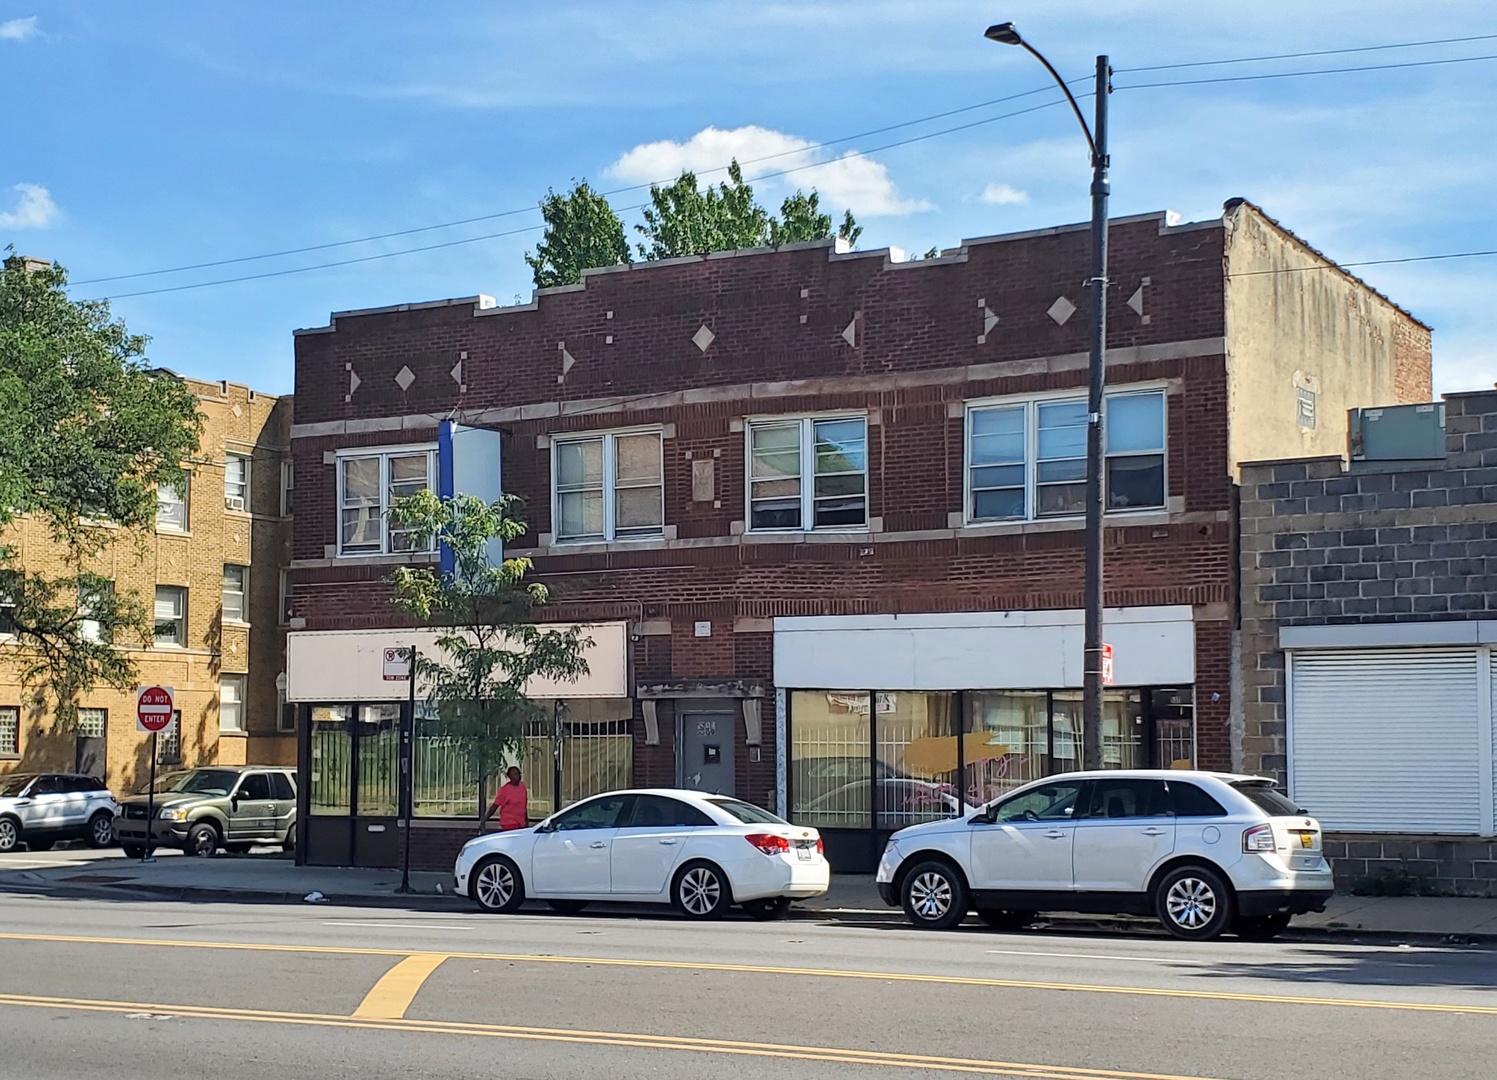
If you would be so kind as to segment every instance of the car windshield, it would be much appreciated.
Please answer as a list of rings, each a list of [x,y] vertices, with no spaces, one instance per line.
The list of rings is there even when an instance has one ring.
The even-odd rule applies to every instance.
[[[741,822],[748,824],[789,825],[787,821],[762,808],[739,800],[727,798],[714,798],[707,800],[714,806],[724,811]]]
[[[233,787],[239,775],[235,772],[219,769],[199,769],[168,774],[158,778],[154,787],[155,793],[175,793],[226,796]]]
[[[1240,781],[1232,783],[1232,787],[1251,801],[1259,808],[1271,816],[1279,817],[1288,816],[1302,816],[1304,811],[1267,781]]]
[[[0,797],[14,797],[20,795],[27,785],[34,777],[29,775],[10,776],[0,783]]]

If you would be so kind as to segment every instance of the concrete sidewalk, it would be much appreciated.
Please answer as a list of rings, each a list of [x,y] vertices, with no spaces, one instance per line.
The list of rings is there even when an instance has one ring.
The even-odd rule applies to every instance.
[[[421,872],[411,873],[412,894],[399,894],[400,874],[395,870],[299,867],[279,852],[200,859],[164,852],[151,864],[124,858],[117,850],[94,851],[74,849],[30,856],[27,852],[0,857],[0,891],[56,893],[97,892],[182,901],[260,903],[317,902],[423,910],[470,910],[472,901],[452,895],[450,874]],[[1362,897],[1337,895],[1324,913],[1296,917],[1289,936],[1312,937],[1443,939],[1497,943],[1497,899],[1418,897]],[[830,890],[821,897],[797,903],[794,910],[799,916],[849,922],[903,922],[903,914],[882,904],[871,876],[834,874]],[[1112,928],[1150,926],[1147,921],[1058,916],[1047,920],[1052,926]]]

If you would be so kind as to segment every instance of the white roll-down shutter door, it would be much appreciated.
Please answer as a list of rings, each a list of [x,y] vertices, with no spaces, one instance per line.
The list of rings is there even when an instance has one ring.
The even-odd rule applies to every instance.
[[[1475,647],[1293,651],[1290,711],[1290,785],[1293,798],[1329,830],[1475,834],[1485,833],[1481,775],[1483,760],[1479,737],[1477,651]]]

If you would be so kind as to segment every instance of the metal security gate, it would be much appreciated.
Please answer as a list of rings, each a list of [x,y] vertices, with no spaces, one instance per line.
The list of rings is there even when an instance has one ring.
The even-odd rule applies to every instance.
[[[633,771],[633,736],[631,719],[586,720],[569,717],[564,713],[558,718],[547,718],[529,722],[521,765],[529,792],[530,816],[534,820],[594,794],[631,786]],[[558,772],[560,781],[560,801],[555,797]]]
[[[1482,748],[1483,711],[1490,745],[1490,664],[1484,648],[1383,648],[1359,650],[1293,650],[1289,655],[1288,762],[1292,797],[1331,830],[1474,834],[1492,831],[1490,790],[1491,747]]]

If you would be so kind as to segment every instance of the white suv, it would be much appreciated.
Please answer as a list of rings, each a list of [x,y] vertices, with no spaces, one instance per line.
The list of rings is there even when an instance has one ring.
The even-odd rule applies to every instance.
[[[954,928],[973,908],[990,927],[1018,929],[1046,910],[1110,914],[1153,914],[1176,937],[1205,941],[1231,929],[1244,938],[1268,939],[1285,929],[1293,915],[1323,910],[1333,891],[1332,872],[1322,853],[1321,828],[1264,778],[1171,769],[1060,774],[1019,788],[974,814],[908,827],[890,837],[876,877],[884,903],[901,907],[915,926],[936,929]]]

